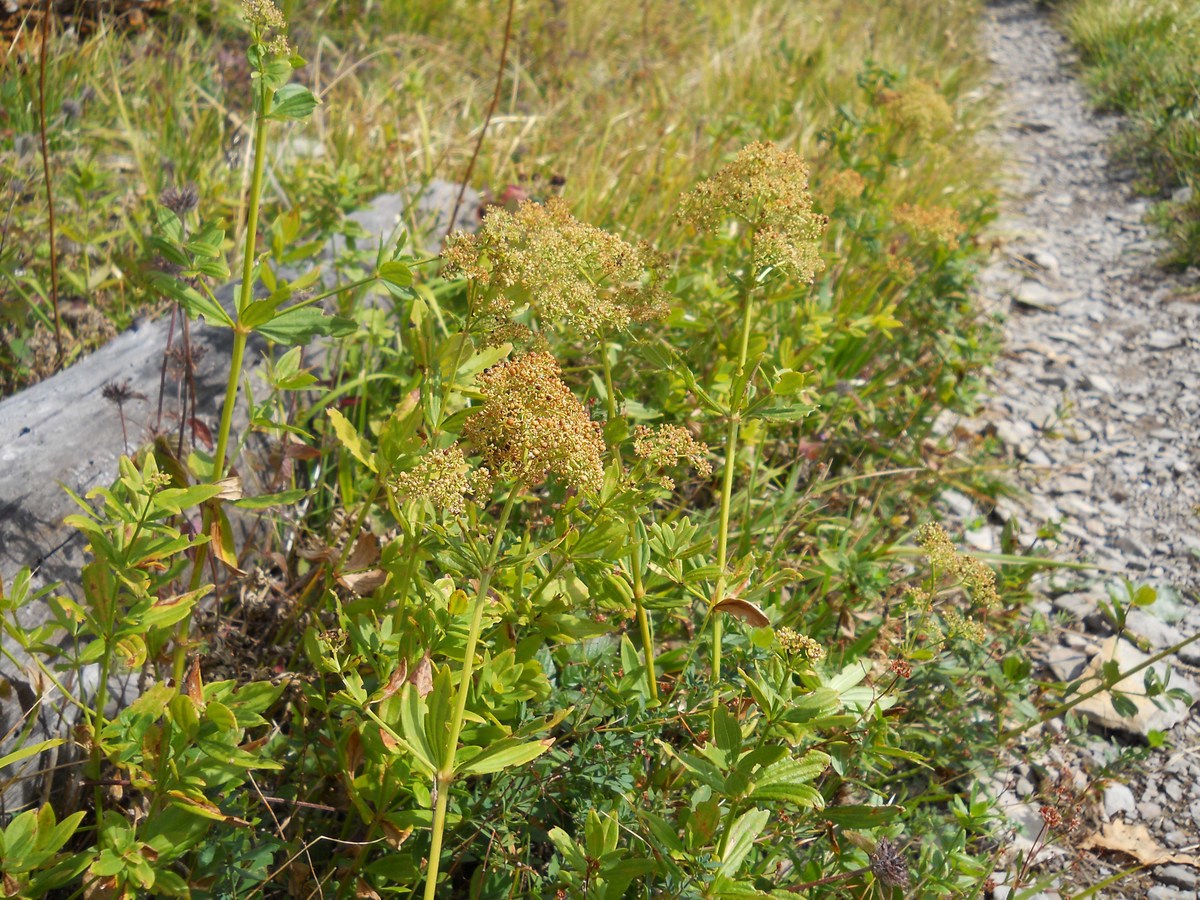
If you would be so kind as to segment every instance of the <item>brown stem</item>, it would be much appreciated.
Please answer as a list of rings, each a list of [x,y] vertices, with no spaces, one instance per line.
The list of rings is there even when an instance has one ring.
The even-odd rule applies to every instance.
[[[46,48],[52,10],[52,0],[45,0],[43,12],[39,58],[39,133],[43,164],[45,187],[48,205],[48,231],[51,278],[50,293],[54,316],[55,338],[57,356],[56,365],[60,370],[64,362],[64,354],[58,293],[58,281],[56,251],[56,230],[54,204],[48,155],[47,128],[45,105],[46,63]]]
[[[515,0],[509,0],[504,36],[497,73],[493,97],[484,121],[470,161],[462,180],[458,194],[450,216],[445,237],[448,237],[453,230],[469,182],[475,166],[490,122],[494,115],[498,105],[502,89],[503,77],[511,36],[514,14]]]

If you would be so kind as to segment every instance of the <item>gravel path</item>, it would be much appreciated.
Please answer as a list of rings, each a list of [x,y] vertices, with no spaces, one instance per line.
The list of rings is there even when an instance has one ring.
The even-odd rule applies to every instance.
[[[980,418],[956,424],[961,432],[995,436],[1019,467],[1017,478],[1029,496],[982,511],[964,497],[950,499],[960,520],[991,519],[967,537],[979,549],[993,549],[1000,525],[1015,515],[1028,539],[1040,525],[1060,523],[1059,559],[1094,561],[1098,570],[1045,577],[1043,610],[1062,612],[1067,623],[1040,648],[1041,662],[1063,681],[1076,678],[1090,659],[1112,653],[1096,601],[1124,579],[1158,588],[1159,602],[1132,616],[1130,626],[1152,653],[1200,631],[1200,467],[1200,271],[1169,275],[1155,265],[1163,249],[1144,220],[1150,203],[1132,192],[1131,174],[1113,170],[1107,151],[1120,120],[1093,115],[1065,40],[1033,0],[992,0],[984,36],[1003,106],[996,138],[1007,160],[1009,193],[995,230],[1001,247],[979,282],[983,304],[1004,318],[1006,351],[993,376],[993,395]],[[1100,892],[1101,897],[1196,898],[1200,871],[1193,863],[1200,849],[1200,722],[1178,706],[1172,715],[1136,726],[1108,723],[1083,750],[1051,750],[1081,784],[1149,727],[1168,732],[1168,745],[1137,765],[1129,782],[1098,791],[1082,828],[1067,841],[1077,854],[1084,834],[1111,828],[1148,851],[1156,845],[1181,856]],[[1020,764],[997,782],[1032,836],[1040,827],[1038,782],[1048,770]],[[1065,885],[1085,886],[1135,863],[1128,854],[1092,852],[1080,866],[1080,856],[1060,858]],[[1193,644],[1174,659],[1176,680],[1200,663],[1200,644]]]

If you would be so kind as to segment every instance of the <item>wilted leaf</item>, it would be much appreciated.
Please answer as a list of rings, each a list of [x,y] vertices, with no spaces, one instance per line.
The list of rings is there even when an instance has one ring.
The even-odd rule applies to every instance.
[[[721,601],[715,608],[755,627],[764,627],[770,625],[770,620],[760,608],[752,602],[741,598],[734,597]]]
[[[408,680],[414,687],[419,697],[426,697],[433,689],[433,670],[430,656],[426,654],[414,670]]]
[[[1132,858],[1142,865],[1160,865],[1172,863],[1196,867],[1200,867],[1200,857],[1190,854],[1172,852],[1156,843],[1146,825],[1136,824],[1132,825],[1117,821],[1102,825],[1101,831],[1084,838],[1079,846],[1083,849],[1099,849],[1121,853]]]

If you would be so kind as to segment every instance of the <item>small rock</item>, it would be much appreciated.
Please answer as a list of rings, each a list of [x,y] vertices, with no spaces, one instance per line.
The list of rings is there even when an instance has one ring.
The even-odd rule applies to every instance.
[[[1146,896],[1147,900],[1195,900],[1195,893],[1187,894],[1172,887],[1168,887],[1163,885],[1155,885],[1148,890]]]
[[[1150,349],[1162,351],[1170,350],[1184,345],[1184,340],[1180,335],[1160,329],[1156,329],[1151,331],[1145,340],[1145,346]]]
[[[1186,889],[1195,889],[1200,883],[1200,876],[1191,868],[1180,865],[1168,865],[1156,869],[1154,873],[1155,880],[1161,884]]]
[[[1094,391],[1109,396],[1115,394],[1116,388],[1109,379],[1102,375],[1094,373],[1089,373],[1084,376],[1080,383],[1084,390]]]
[[[1059,682],[1070,682],[1079,676],[1087,665],[1088,657],[1077,649],[1061,646],[1054,646],[1046,653],[1046,664]]]
[[[1013,299],[1016,304],[1025,308],[1044,311],[1053,310],[1063,302],[1063,298],[1038,281],[1031,279],[1026,279],[1018,286],[1013,295]]]
[[[1118,783],[1110,783],[1104,788],[1103,797],[1103,808],[1105,817],[1110,820],[1122,813],[1127,821],[1131,821],[1136,815],[1138,807],[1132,790],[1126,785]]]

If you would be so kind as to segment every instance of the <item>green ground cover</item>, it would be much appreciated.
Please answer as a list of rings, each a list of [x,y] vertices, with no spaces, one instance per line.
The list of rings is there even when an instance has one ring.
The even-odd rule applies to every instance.
[[[981,788],[1065,688],[1036,682],[1024,647],[1042,623],[1021,615],[1029,560],[963,555],[930,519],[932,500],[949,486],[982,497],[1003,489],[986,457],[966,457],[933,428],[942,412],[971,409],[995,341],[969,298],[997,167],[975,136],[987,112],[973,1],[615,3],[488,6],[450,2],[291,5],[280,14],[266,2],[181,4],[147,31],[48,42],[47,134],[60,233],[58,298],[116,327],[136,310],[180,305],[234,331],[230,380],[214,443],[151,442],[70,523],[86,532],[91,557],[77,588],[46,592],[59,617],[31,635],[12,625],[12,611],[35,599],[24,574],[2,592],[10,638],[27,646],[49,680],[87,664],[146,671],[146,693],[118,715],[95,697],[75,735],[86,789],[76,805],[23,812],[4,828],[5,888],[23,895],[160,896],[691,897],[980,895],[1003,845],[1001,825]],[[8,198],[13,229],[1,253],[9,386],[56,365],[46,196],[38,177],[40,70],[36,42],[5,61],[3,167],[23,183]],[[465,173],[482,132],[471,181],[501,198],[522,192],[542,202],[493,207],[477,237],[455,239],[439,260],[402,246],[340,259],[336,295],[313,297],[307,275],[284,282],[281,266],[307,268],[349,210],[382,189]],[[243,390],[244,350],[252,332],[274,341],[263,390]],[[232,316],[211,299],[234,268],[244,276]],[[320,371],[307,369],[299,347],[318,334],[331,344]],[[229,517],[260,517],[245,546]],[[1052,795],[1066,822],[1081,798]]]
[[[1200,46],[1200,7],[1182,0],[1076,0],[1063,4],[1061,11],[1068,33],[1080,52],[1087,78],[1100,109],[1121,113],[1129,121],[1117,148],[1118,155],[1138,165],[1142,187],[1152,196],[1174,196],[1157,207],[1156,217],[1173,244],[1171,263],[1188,266],[1200,259],[1200,199],[1195,190],[1200,179]]]

